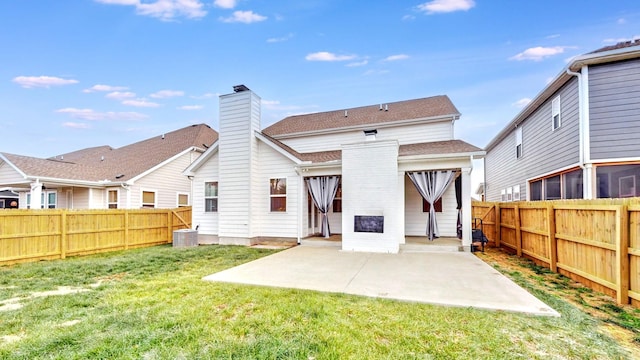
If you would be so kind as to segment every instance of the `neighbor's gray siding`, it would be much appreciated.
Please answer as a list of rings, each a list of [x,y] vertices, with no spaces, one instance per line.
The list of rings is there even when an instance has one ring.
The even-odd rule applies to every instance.
[[[485,163],[486,201],[500,201],[501,190],[520,184],[521,200],[527,199],[526,180],[547,174],[572,165],[579,163],[579,125],[578,102],[578,84],[577,79],[573,78],[526,119],[520,125],[523,130],[522,138],[523,154],[521,158],[517,160],[515,151],[516,137],[515,127],[506,137],[487,152]],[[551,111],[551,101],[559,95],[561,99],[561,127],[552,132]]]
[[[640,59],[626,61],[596,66],[589,68],[590,129],[591,155],[591,160],[636,157],[640,157],[640,95]]]

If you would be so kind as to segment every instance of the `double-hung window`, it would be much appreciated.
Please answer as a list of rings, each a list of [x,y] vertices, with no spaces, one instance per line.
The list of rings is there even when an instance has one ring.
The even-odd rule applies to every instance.
[[[270,212],[286,212],[286,205],[287,201],[286,194],[286,178],[275,178],[270,180]]]
[[[560,96],[558,96],[552,100],[552,130],[555,130],[561,127],[561,109]]]
[[[516,158],[521,158],[522,156],[522,126],[521,128],[520,126],[516,128]]]
[[[205,182],[205,192],[204,196],[205,200],[205,212],[218,212],[218,182]]]
[[[153,191],[142,191],[142,207],[145,208],[155,208],[156,206],[156,193]]]
[[[112,190],[108,190],[108,203],[107,205],[109,209],[117,209],[118,207],[118,190],[116,189],[110,189]]]

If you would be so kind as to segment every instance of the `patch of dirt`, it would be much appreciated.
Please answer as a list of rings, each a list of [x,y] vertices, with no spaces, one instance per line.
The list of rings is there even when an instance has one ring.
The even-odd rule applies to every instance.
[[[55,290],[40,292],[32,292],[29,296],[23,297],[17,297],[4,300],[0,301],[0,311],[10,311],[17,310],[23,307],[24,305],[22,302],[30,299],[42,297],[54,296],[58,296],[78,293],[82,292],[91,291],[88,289],[65,286],[60,286]]]
[[[614,299],[604,294],[596,292],[573,280],[544,268],[525,258],[521,258],[496,248],[487,248],[484,253],[479,252],[473,253],[478,257],[509,277],[511,273],[520,273],[523,277],[517,277],[529,283],[527,285],[554,295],[570,303],[596,319],[600,320],[600,327],[602,331],[615,339],[632,353],[640,354],[640,310],[628,305],[618,305]]]

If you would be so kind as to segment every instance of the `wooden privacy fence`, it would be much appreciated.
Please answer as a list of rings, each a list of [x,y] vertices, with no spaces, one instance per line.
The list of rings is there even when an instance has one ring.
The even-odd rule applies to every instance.
[[[611,295],[621,304],[631,303],[636,307],[640,307],[640,198],[618,199],[547,201],[499,203],[476,202],[472,204],[474,217],[482,218],[485,234],[496,246],[510,249],[520,256],[525,256],[542,265],[582,283],[591,288]]]
[[[164,244],[172,242],[174,230],[191,228],[191,207],[183,207],[175,209],[149,209],[55,210],[0,210],[0,265],[39,260],[62,259],[68,256],[84,255]]]

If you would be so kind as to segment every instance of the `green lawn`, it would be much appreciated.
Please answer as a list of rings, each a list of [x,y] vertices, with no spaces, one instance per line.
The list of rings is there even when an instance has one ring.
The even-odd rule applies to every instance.
[[[543,300],[562,314],[561,318],[539,317],[518,314],[436,306],[309,291],[257,287],[201,281],[203,276],[270,254],[274,251],[232,246],[207,246],[183,249],[162,246],[150,248],[56,261],[33,263],[0,268],[0,359],[386,359],[632,359],[615,341],[599,332],[597,321],[559,298],[538,294]],[[55,290],[68,294],[44,296],[42,292]]]

